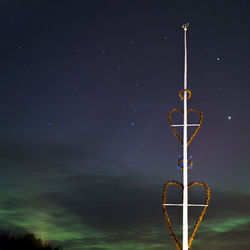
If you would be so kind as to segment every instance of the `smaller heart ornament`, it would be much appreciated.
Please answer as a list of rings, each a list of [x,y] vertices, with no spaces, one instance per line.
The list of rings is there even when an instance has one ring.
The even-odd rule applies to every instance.
[[[196,185],[198,185],[204,187],[206,191],[206,196],[203,208],[200,215],[196,221],[195,226],[194,226],[190,236],[189,235],[188,244],[188,248],[190,248],[194,237],[197,230],[202,219],[204,215],[210,199],[210,190],[208,186],[205,183],[197,181],[194,181],[188,185],[188,189]],[[163,213],[166,224],[169,229],[171,236],[175,243],[178,250],[182,250],[181,244],[180,243],[177,237],[171,224],[169,216],[165,205],[163,205]],[[162,199],[162,204],[166,204],[166,194],[167,190],[170,185],[174,185],[179,186],[182,190],[183,193],[183,184],[180,183],[176,181],[170,181],[166,183],[165,184],[163,188],[161,199]]]
[[[173,133],[180,143],[183,145],[183,140],[178,134],[175,128],[174,129],[173,123],[171,117],[171,116],[174,112],[178,112],[184,115],[184,111],[181,110],[177,108],[174,108],[170,110],[168,114],[168,121],[171,127],[171,129]],[[194,137],[197,133],[199,129],[203,119],[203,113],[198,110],[193,108],[189,108],[187,111],[187,113],[192,112],[194,112],[198,114],[200,118],[198,124],[193,133],[190,137],[187,142],[187,147],[190,144]]]

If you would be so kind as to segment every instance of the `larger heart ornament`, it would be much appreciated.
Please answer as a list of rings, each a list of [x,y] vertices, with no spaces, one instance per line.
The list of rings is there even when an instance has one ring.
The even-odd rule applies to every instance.
[[[173,125],[171,117],[172,113],[177,112],[182,113],[180,114],[184,115],[184,111],[181,110],[177,108],[174,108],[170,110],[168,114],[168,120],[171,127],[173,133],[181,144],[183,145],[183,141],[181,137],[178,135],[176,130]],[[187,142],[187,146],[189,145],[198,131],[202,122],[203,118],[203,113],[198,110],[193,108],[189,108],[187,111],[187,113],[192,112],[194,112],[198,114],[200,118],[197,126],[193,133],[190,137]]]
[[[206,198],[204,204],[205,205],[203,208],[199,217],[196,221],[195,225],[188,240],[188,247],[190,248],[191,245],[196,232],[202,219],[204,215],[208,204],[210,199],[210,190],[208,186],[204,183],[202,182],[194,181],[188,185],[188,189],[196,185],[199,185],[205,188],[206,192]],[[169,216],[165,205],[163,205],[163,213],[166,224],[169,229],[171,236],[175,243],[178,250],[182,250],[181,244],[180,243],[177,237],[174,232],[173,228],[171,224]],[[162,204],[166,204],[166,194],[167,190],[170,185],[176,185],[182,188],[182,193],[183,191],[183,186],[181,183],[174,181],[170,181],[166,183],[163,188],[162,195],[161,200],[162,198]]]

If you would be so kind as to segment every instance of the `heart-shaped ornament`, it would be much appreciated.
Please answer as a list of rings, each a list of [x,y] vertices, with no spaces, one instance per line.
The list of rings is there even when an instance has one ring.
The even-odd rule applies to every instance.
[[[183,145],[183,139],[178,135],[176,130],[173,124],[171,116],[174,112],[178,112],[184,115],[184,111],[181,110],[177,108],[174,108],[170,110],[168,114],[168,120],[171,127],[173,133],[181,144]],[[200,118],[198,124],[193,133],[190,137],[187,142],[187,146],[189,145],[198,131],[202,122],[203,118],[203,113],[198,110],[193,108],[189,108],[187,111],[187,113],[192,112],[194,112],[198,114]]]
[[[198,185],[204,187],[206,191],[206,198],[204,204],[205,205],[203,208],[199,217],[196,221],[195,225],[188,240],[188,247],[190,248],[191,245],[196,232],[203,217],[205,213],[207,206],[209,202],[210,196],[210,190],[208,186],[205,183],[196,181],[194,182],[193,182],[188,185],[188,189],[196,185]],[[171,236],[175,243],[178,250],[182,250],[181,244],[180,243],[175,233],[171,224],[169,216],[165,205],[163,205],[163,213],[166,224],[169,229]],[[174,181],[169,181],[164,185],[162,193],[162,204],[166,204],[166,194],[167,190],[170,185],[175,185],[179,186],[182,190],[183,193],[183,186],[181,183]]]

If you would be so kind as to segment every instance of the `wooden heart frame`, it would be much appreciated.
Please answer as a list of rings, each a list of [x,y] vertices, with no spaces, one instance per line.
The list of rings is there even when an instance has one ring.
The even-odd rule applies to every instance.
[[[168,113],[168,121],[171,127],[171,129],[173,133],[180,143],[183,145],[183,141],[181,137],[178,135],[176,130],[173,125],[171,117],[172,113],[177,112],[182,113],[180,114],[184,115],[184,111],[181,110],[177,108],[172,108]],[[193,112],[197,113],[200,117],[199,122],[196,124],[199,124],[196,128],[193,133],[190,137],[187,142],[187,147],[190,144],[194,137],[197,133],[199,129],[203,119],[203,113],[198,110],[193,108],[189,108],[186,113]]]
[[[195,225],[188,240],[188,247],[190,248],[191,245],[196,232],[202,219],[204,215],[208,204],[210,199],[210,190],[208,186],[205,183],[197,181],[194,181],[188,185],[188,189],[196,185],[203,186],[206,190],[206,197],[204,205],[207,205],[205,206],[204,206],[199,217],[196,221]],[[169,216],[165,205],[163,205],[163,213],[166,224],[169,229],[171,236],[175,243],[178,250],[182,250],[181,244],[180,243],[175,233],[171,224]],[[180,183],[176,181],[170,181],[166,183],[165,183],[164,187],[163,187],[161,199],[162,199],[162,204],[166,204],[166,194],[167,190],[170,185],[176,185],[182,188],[182,193],[183,191],[183,184]]]

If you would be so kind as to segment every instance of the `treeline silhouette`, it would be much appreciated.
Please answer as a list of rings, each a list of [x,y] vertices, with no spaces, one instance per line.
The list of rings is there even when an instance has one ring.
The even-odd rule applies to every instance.
[[[40,239],[35,237],[33,233],[28,233],[21,235],[10,235],[10,232],[6,232],[1,234],[0,235],[0,250],[60,250],[64,249],[62,247],[58,247],[54,248],[49,244],[46,243]]]

